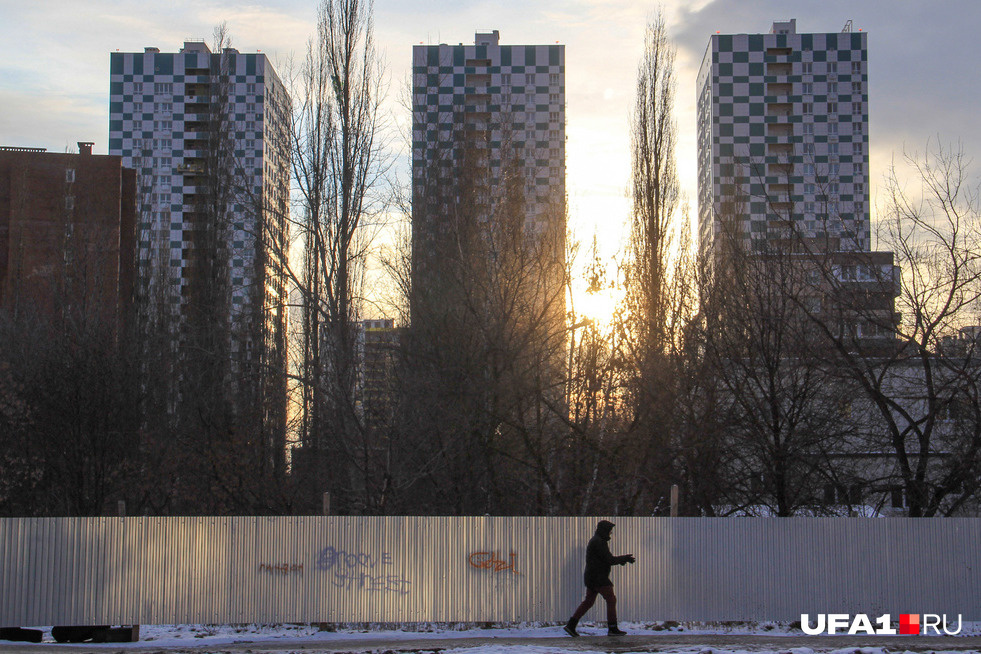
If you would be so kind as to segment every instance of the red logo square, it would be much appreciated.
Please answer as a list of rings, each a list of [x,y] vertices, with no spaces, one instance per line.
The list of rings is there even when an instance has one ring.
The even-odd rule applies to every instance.
[[[900,614],[899,627],[899,633],[903,635],[916,635],[920,633],[920,629],[919,614]]]

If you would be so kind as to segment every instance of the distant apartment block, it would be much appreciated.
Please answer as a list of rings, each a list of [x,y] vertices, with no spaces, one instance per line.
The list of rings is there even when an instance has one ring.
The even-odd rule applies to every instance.
[[[209,280],[196,262],[201,249],[223,247],[229,263],[231,315],[239,321],[262,313],[267,332],[282,344],[286,327],[286,279],[267,246],[278,249],[286,247],[289,186],[288,125],[289,102],[285,88],[264,53],[244,54],[230,47],[213,54],[204,42],[187,41],[178,53],[162,53],[155,47],[140,53],[111,53],[110,58],[110,153],[122,157],[124,165],[136,168],[138,176],[138,275],[169,287],[173,304],[183,307]],[[207,232],[204,222],[222,219],[220,231]],[[236,348],[252,346],[236,342]]]
[[[841,33],[797,33],[795,20],[774,23],[769,34],[712,34],[697,78],[699,250],[705,257],[720,234],[727,215],[732,214],[732,231],[754,251],[762,251],[789,239],[802,239],[813,248],[824,251],[868,251],[870,244],[867,34],[851,30],[851,21]]]
[[[0,147],[0,308],[8,313],[43,318],[63,317],[66,313],[100,322],[118,330],[128,318],[133,290],[136,176],[133,170],[124,166],[120,156],[92,155],[92,142],[80,142],[78,154],[46,152],[43,148]]]
[[[358,386],[358,401],[361,413],[366,425],[369,429],[379,429],[390,425],[393,418],[397,391],[397,375],[402,334],[402,330],[396,328],[394,319],[372,319],[361,321],[358,336],[359,381]]]
[[[558,263],[564,262],[565,206],[565,50],[563,45],[501,45],[499,31],[476,34],[474,45],[418,45],[413,47],[412,130],[413,222],[413,286],[424,291],[440,273],[440,241],[450,230],[452,198],[437,195],[465,183],[468,177],[478,188],[476,206],[469,207],[471,223],[513,221],[525,232],[555,243],[551,257]],[[523,216],[512,216],[517,197]]]

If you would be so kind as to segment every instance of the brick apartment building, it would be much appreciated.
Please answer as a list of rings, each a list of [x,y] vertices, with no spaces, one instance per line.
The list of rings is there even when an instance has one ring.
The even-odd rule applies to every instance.
[[[129,316],[134,280],[134,256],[136,172],[123,166],[121,156],[92,155],[92,142],[79,142],[79,153],[52,153],[39,148],[0,147],[0,310],[12,315],[56,318],[70,313],[101,321],[118,329]]]

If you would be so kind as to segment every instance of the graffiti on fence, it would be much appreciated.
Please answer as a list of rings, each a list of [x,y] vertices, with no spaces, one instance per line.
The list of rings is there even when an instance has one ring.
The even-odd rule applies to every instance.
[[[303,575],[303,564],[275,563],[261,563],[259,566],[259,572],[262,573],[286,575]]]
[[[327,573],[332,584],[339,588],[364,590],[371,592],[388,592],[404,595],[408,594],[411,582],[399,574],[390,571],[393,561],[390,553],[373,554],[365,552],[350,552],[329,546],[321,551],[317,559],[316,568]]]
[[[496,573],[509,571],[516,575],[522,574],[517,571],[515,559],[517,555],[515,551],[510,552],[508,561],[499,558],[497,552],[480,551],[471,553],[468,557],[469,565],[474,568],[481,569],[490,570]]]

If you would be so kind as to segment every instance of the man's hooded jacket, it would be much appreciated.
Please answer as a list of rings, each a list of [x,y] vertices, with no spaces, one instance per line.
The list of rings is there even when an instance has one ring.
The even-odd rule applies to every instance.
[[[584,581],[587,588],[596,590],[605,586],[613,586],[612,582],[609,577],[612,565],[624,565],[629,562],[630,555],[612,556],[608,544],[615,524],[605,520],[599,522],[595,533],[588,543],[586,554],[586,564],[584,574]]]

